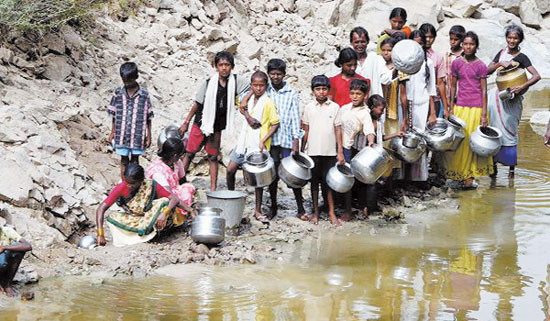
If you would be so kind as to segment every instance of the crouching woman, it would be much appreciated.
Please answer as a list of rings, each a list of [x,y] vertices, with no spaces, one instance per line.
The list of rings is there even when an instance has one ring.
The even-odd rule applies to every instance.
[[[145,179],[143,167],[136,164],[129,164],[124,173],[124,180],[115,187],[96,211],[97,239],[97,245],[106,245],[106,240],[104,234],[103,225],[105,212],[116,202],[121,207],[122,211],[109,214],[107,220],[113,239],[113,245],[118,246],[125,246],[149,241],[160,231],[169,227],[181,225],[177,217],[182,214],[176,207],[180,208],[187,213],[193,212],[192,208],[180,201],[177,196],[169,192],[153,180]]]

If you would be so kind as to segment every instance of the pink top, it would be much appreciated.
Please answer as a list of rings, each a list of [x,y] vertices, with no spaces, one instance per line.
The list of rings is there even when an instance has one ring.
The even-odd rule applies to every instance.
[[[431,49],[427,50],[427,55],[432,61],[433,62],[437,78],[444,78],[446,75],[445,68],[445,64],[443,56],[439,53],[430,48]]]
[[[458,84],[458,93],[456,105],[464,107],[482,107],[482,100],[481,79],[487,78],[487,67],[479,58],[472,62],[467,62],[462,57],[452,62],[451,71],[452,76],[457,78]]]
[[[194,186],[190,183],[186,183],[179,185],[180,178],[184,177],[185,173],[182,160],[178,160],[174,165],[174,169],[171,168],[161,160],[154,160],[146,172],[146,177],[155,180],[160,185],[164,186],[179,198],[179,200],[189,206],[192,206],[195,190]],[[182,212],[187,213],[183,209]]]
[[[110,206],[115,203],[119,196],[126,198],[130,196],[130,192],[126,183],[123,181],[113,188],[113,189],[105,200],[104,203]],[[171,193],[164,189],[160,184],[156,184],[156,190],[158,198],[166,197],[167,198],[171,197]]]

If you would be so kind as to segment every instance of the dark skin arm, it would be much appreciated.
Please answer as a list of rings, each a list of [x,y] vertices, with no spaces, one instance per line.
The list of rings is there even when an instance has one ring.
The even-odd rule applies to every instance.
[[[303,128],[305,133],[302,139],[302,152],[306,151],[305,150],[305,147],[307,143],[308,139],[309,131],[309,125],[307,124],[303,124]]]
[[[454,76],[452,76],[451,79],[451,85],[450,100],[451,98],[450,104],[449,115],[453,115],[454,111],[455,101],[457,86],[457,78]],[[485,94],[486,96],[486,91]]]
[[[147,148],[151,146],[151,132],[152,134],[151,127],[151,119],[148,119],[147,122],[147,129],[146,142],[146,146]]]
[[[338,126],[334,126],[335,136],[336,134],[337,148],[337,162],[342,165],[345,164],[345,158],[343,152],[343,141],[342,128],[339,124]]]
[[[400,92],[401,107],[402,109],[403,121],[401,127],[401,131],[406,131],[408,127],[408,103],[406,91],[406,86],[405,82],[400,82],[399,86]]]
[[[433,96],[430,96],[429,100],[430,112],[428,119],[430,125],[431,125],[435,124],[437,116],[436,113],[435,105],[434,101]]]
[[[398,133],[387,134],[389,135],[384,135],[383,140],[385,141],[390,140],[395,137],[402,137],[406,134],[403,132],[396,132]]]
[[[444,118],[447,119],[449,115],[449,106],[446,95],[444,77],[443,79],[442,77],[437,79],[437,89],[442,102],[443,102],[443,110]]]
[[[266,134],[261,140],[260,145],[260,151],[263,151],[265,148],[265,144],[268,139],[276,132],[279,126],[279,123],[277,123],[271,125],[269,130]]]
[[[105,203],[106,202],[102,202],[96,211],[96,228],[103,228],[104,219],[104,215],[107,210],[110,206]],[[97,245],[102,246],[106,245],[106,240],[104,236],[99,236],[98,234],[97,239]]]
[[[373,134],[368,134],[367,137],[367,143],[368,141],[367,145],[370,147],[373,147],[371,146],[375,145],[375,135]]]
[[[111,143],[115,137],[115,119],[113,116],[112,121],[112,129],[108,139],[109,141],[109,143]]]
[[[482,94],[482,114],[480,124],[484,127],[488,126],[487,109],[487,79],[485,78],[480,79]]]
[[[261,122],[251,116],[248,111],[248,103],[254,92],[250,91],[243,99],[239,107],[239,109],[241,113],[245,118],[250,127],[254,129],[257,129],[261,127]]]
[[[183,135],[187,132],[191,120],[195,114],[198,108],[202,105],[195,101],[192,107],[183,123],[181,125],[179,129],[179,132],[182,136]]]
[[[17,243],[10,245],[4,246],[0,246],[0,253],[2,253],[6,250],[8,250],[18,252],[24,252],[31,251],[32,247],[30,243],[24,239],[20,239]]]

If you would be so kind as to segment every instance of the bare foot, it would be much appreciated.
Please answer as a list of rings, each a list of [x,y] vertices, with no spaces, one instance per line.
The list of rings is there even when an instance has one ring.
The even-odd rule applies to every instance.
[[[341,221],[346,222],[351,221],[352,216],[351,212],[346,212],[342,215],[341,220]]]
[[[259,212],[255,212],[254,215],[255,218],[259,221],[265,224],[265,223],[269,223],[269,221],[270,221],[268,217]]]
[[[342,225],[342,221],[335,216],[330,216],[332,217],[329,217],[330,222],[336,227],[338,227]]]
[[[3,287],[1,285],[0,287],[0,295],[5,295],[6,294]]]
[[[315,214],[310,218],[310,222],[316,225],[318,224],[319,220],[319,214]]]
[[[272,219],[276,217],[277,215],[277,207],[275,206],[276,207],[271,207],[271,211],[269,219],[271,220]]]
[[[368,210],[366,207],[362,210],[362,216],[364,220],[368,220],[369,219]]]
[[[515,177],[515,172],[514,170],[510,170],[508,176],[509,179],[514,179]]]
[[[310,219],[308,214],[306,213],[298,213],[297,216],[300,220],[305,221],[309,221]]]
[[[10,297],[15,297],[16,295],[16,293],[14,289],[10,286],[5,288],[5,294]]]

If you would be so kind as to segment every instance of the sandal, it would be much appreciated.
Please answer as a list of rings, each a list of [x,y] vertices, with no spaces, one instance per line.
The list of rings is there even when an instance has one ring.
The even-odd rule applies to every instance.
[[[270,222],[269,218],[266,216],[262,214],[255,213],[254,215],[255,219],[259,221],[264,224],[269,224]]]

